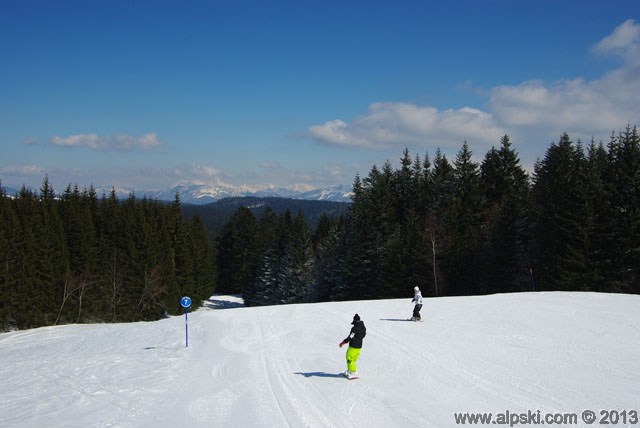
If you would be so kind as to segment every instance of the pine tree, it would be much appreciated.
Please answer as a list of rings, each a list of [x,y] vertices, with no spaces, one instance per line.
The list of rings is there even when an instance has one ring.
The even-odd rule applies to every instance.
[[[400,161],[400,168],[394,174],[392,182],[392,189],[396,206],[396,219],[403,219],[415,213],[415,209],[417,188],[415,187],[414,174],[415,172],[414,165],[407,148],[404,148],[403,155]]]
[[[199,216],[195,216],[191,223],[192,232],[191,233],[194,252],[193,256],[194,260],[194,270],[193,274],[195,279],[196,287],[194,296],[199,301],[209,298],[216,289],[216,250],[213,242],[209,239],[207,231],[202,222]]]
[[[536,220],[536,233],[539,247],[538,262],[538,277],[541,290],[585,290],[589,288],[587,271],[588,271],[586,255],[588,243],[588,235],[585,227],[586,209],[583,173],[584,157],[581,146],[576,147],[565,132],[557,145],[552,143],[543,161],[537,164],[534,173],[533,201]]]
[[[217,237],[217,244],[218,252],[217,256],[218,272],[218,289],[219,293],[237,294],[242,293],[244,286],[249,280],[254,271],[258,254],[258,245],[257,238],[258,224],[256,218],[248,208],[241,206],[224,226]]]
[[[314,261],[312,268],[312,281],[310,282],[309,299],[312,302],[322,302],[331,300],[335,288],[340,281],[341,273],[338,252],[337,250],[340,239],[341,224],[343,224],[343,217],[336,220],[330,218],[327,214],[322,214],[315,232],[312,238]]]
[[[433,167],[431,174],[432,193],[431,191],[432,199],[429,205],[432,206],[434,211],[439,218],[443,218],[450,206],[452,201],[456,186],[455,182],[456,178],[454,168],[450,163],[445,155],[441,153],[440,149],[437,149]]]
[[[242,292],[244,301],[246,306],[265,304],[260,300],[264,295],[263,291],[266,289],[265,278],[269,277],[269,269],[271,269],[271,263],[270,252],[275,254],[278,237],[278,231],[277,233],[279,219],[271,208],[267,207],[262,213],[258,223],[257,231],[254,241],[254,251],[248,261],[250,268],[247,276],[242,287]],[[219,251],[223,251],[218,244]],[[223,269],[220,265],[217,269]]]
[[[126,292],[125,287],[125,255],[120,245],[119,235],[123,229],[120,211],[120,206],[114,189],[112,189],[108,197],[104,194],[101,199],[97,217],[97,226],[99,242],[99,255],[97,268],[101,274],[98,281],[98,285],[102,299],[105,303],[104,317],[111,322],[118,322],[121,318],[121,306]]]
[[[18,275],[20,264],[20,248],[18,244],[20,240],[21,228],[19,220],[16,214],[15,205],[15,201],[7,197],[4,190],[0,185],[0,331],[6,330],[11,326],[16,326],[17,321],[16,316],[16,311],[20,311],[19,296],[17,292],[19,288]]]
[[[299,210],[293,220],[291,229],[289,249],[291,264],[291,271],[289,275],[291,279],[290,287],[293,296],[290,300],[291,303],[301,303],[310,301],[309,291],[314,288],[312,272],[314,259],[309,228],[302,210]]]
[[[429,294],[437,296],[447,294],[446,275],[442,266],[448,240],[445,215],[448,211],[453,197],[455,177],[453,168],[446,157],[437,148],[432,170],[429,168],[428,157],[425,161],[425,180],[422,192],[426,210],[425,217],[425,226],[430,253],[432,277],[433,279],[431,292]]]
[[[14,275],[16,304],[19,300],[21,305],[11,312],[11,317],[17,328],[28,328],[41,325],[39,311],[33,290],[33,286],[36,282],[37,270],[34,262],[36,255],[35,224],[39,221],[36,208],[37,202],[36,197],[32,191],[22,186],[17,196],[14,204],[16,217],[18,224],[14,231],[12,243],[15,259],[15,268]]]
[[[137,266],[136,276],[131,283],[129,292],[135,297],[135,315],[137,319],[148,320],[157,319],[166,310],[165,303],[165,298],[168,292],[168,286],[164,275],[166,259],[163,255],[163,247],[162,230],[159,211],[155,202],[150,201],[144,196],[142,200],[130,199],[133,204],[131,207],[133,216],[135,222],[134,231],[135,262]]]
[[[245,304],[250,306],[257,305],[269,305],[293,303],[296,301],[296,288],[294,282],[292,254],[292,239],[293,221],[290,211],[286,210],[277,220],[275,227],[275,238],[262,254],[251,285],[244,295]]]
[[[86,303],[85,299],[95,286],[97,280],[96,273],[97,253],[95,225],[91,210],[91,200],[88,193],[81,194],[76,184],[72,190],[70,184],[60,199],[59,205],[63,224],[66,245],[69,256],[69,268],[66,274],[62,299],[56,322],[71,321],[79,322],[81,320],[83,308]]]
[[[610,272],[610,279],[613,284],[613,291],[640,293],[640,140],[637,128],[627,127],[624,132],[620,133],[617,139],[613,139],[609,146],[611,169],[608,173],[610,180],[609,194],[611,198],[611,210],[615,220],[612,224],[611,233],[611,239],[608,247],[615,262],[616,272]]]
[[[176,289],[169,291],[169,295],[174,298],[177,306],[181,297],[187,294],[189,291],[194,289],[194,280],[190,274],[193,272],[193,261],[190,255],[190,249],[189,242],[190,238],[188,229],[184,226],[184,219],[182,214],[180,197],[177,192],[170,209],[170,231],[172,238],[174,260],[173,264],[175,271],[176,285]]]
[[[47,177],[45,176],[40,192],[39,202],[36,206],[37,218],[34,224],[34,236],[36,244],[36,257],[33,262],[36,266],[36,280],[33,284],[32,293],[37,310],[40,312],[39,325],[49,325],[55,322],[59,304],[62,300],[65,276],[68,269],[68,254],[64,236],[64,228],[58,210],[54,190],[51,186]]]
[[[512,149],[509,137],[505,135],[501,140],[501,146],[499,150],[492,148],[487,154],[481,166],[481,185],[483,201],[482,240],[480,257],[480,292],[486,293],[530,290],[528,247],[530,231],[527,209],[529,189],[528,175],[520,165],[517,153]]]
[[[345,252],[342,265],[344,276],[339,289],[335,290],[337,299],[367,299],[381,297],[388,284],[389,274],[388,241],[395,226],[397,211],[396,199],[393,193],[394,172],[389,162],[386,162],[381,172],[374,164],[369,174],[362,182],[361,198],[357,203],[355,198],[354,203],[347,216]]]
[[[452,202],[446,214],[446,227],[450,240],[446,250],[448,261],[446,268],[448,273],[450,294],[466,294],[479,292],[476,280],[478,273],[478,262],[481,220],[479,216],[481,209],[481,203],[479,187],[479,165],[471,160],[472,154],[466,141],[456,157],[454,172],[455,186]]]
[[[593,140],[589,146],[583,174],[585,186],[584,188],[586,216],[584,220],[585,233],[588,237],[588,245],[586,249],[587,272],[585,280],[590,290],[599,291],[606,291],[610,288],[608,275],[613,269],[612,260],[607,250],[608,242],[611,237],[612,220],[615,216],[611,208],[610,190],[607,175],[609,167],[609,160],[607,151],[602,143],[596,145]]]

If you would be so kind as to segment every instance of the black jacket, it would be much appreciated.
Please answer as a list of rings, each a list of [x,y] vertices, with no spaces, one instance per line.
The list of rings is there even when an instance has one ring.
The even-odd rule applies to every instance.
[[[366,334],[366,328],[363,321],[359,320],[361,321],[356,321],[351,329],[350,333],[348,337],[344,339],[344,343],[349,343],[349,346],[355,348],[362,348],[362,341]]]

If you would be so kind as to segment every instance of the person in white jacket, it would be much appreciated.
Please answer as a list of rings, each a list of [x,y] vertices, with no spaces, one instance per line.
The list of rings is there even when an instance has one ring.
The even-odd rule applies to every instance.
[[[418,286],[414,287],[414,296],[412,300],[415,304],[412,317],[411,320],[416,321],[421,321],[420,311],[422,307],[423,301],[422,302],[423,299],[420,290]]]

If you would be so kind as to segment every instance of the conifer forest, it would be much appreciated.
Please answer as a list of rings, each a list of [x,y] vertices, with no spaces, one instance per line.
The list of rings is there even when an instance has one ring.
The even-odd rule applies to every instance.
[[[213,293],[242,294],[247,306],[346,300],[412,297],[413,286],[419,286],[425,297],[553,290],[640,293],[640,141],[636,127],[626,127],[604,143],[573,141],[567,133],[550,145],[528,174],[506,134],[478,163],[465,142],[452,160],[437,150],[432,155],[401,152],[397,169],[388,162],[354,178],[352,201],[345,215],[323,215],[312,231],[302,211],[277,214],[268,208],[258,215],[240,206],[212,240],[198,215],[188,218],[183,214],[179,196],[169,203],[131,197],[119,202],[114,193],[98,196],[93,188],[81,190],[71,186],[57,196],[46,178],[37,193],[23,187],[17,195],[8,195],[0,188],[0,330],[79,322],[114,322],[158,319],[164,315],[181,313],[179,298],[189,294],[196,308]]]

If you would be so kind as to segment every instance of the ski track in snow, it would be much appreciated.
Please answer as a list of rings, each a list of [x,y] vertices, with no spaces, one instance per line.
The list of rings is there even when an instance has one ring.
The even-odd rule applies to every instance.
[[[455,426],[453,412],[576,412],[609,409],[640,411],[640,333],[639,296],[589,293],[527,293],[476,297],[425,299],[422,323],[403,321],[413,308],[408,299],[247,308],[211,305],[189,315],[189,348],[185,347],[184,316],[146,323],[59,326],[0,334],[0,428],[79,427],[124,428],[184,426],[193,427],[432,427]],[[340,373],[346,368],[345,349],[336,346],[349,333],[351,319],[357,311],[368,328],[358,365],[360,380],[347,381]]]

